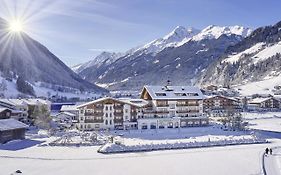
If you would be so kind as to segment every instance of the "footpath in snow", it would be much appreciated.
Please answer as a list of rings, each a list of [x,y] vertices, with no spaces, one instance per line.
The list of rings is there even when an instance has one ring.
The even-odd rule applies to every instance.
[[[271,149],[273,150],[273,155],[264,155],[264,162],[263,160],[264,165],[263,165],[265,173],[264,171],[264,174],[267,175],[281,175],[281,147],[276,147]]]

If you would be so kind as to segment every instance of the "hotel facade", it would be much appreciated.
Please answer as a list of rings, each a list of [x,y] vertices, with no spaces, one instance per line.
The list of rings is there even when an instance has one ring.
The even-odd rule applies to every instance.
[[[81,105],[77,107],[79,111],[79,120],[77,126],[77,128],[81,130],[120,129],[152,129],[173,128],[177,128],[209,125],[208,117],[205,116],[203,112],[203,101],[204,97],[199,88],[191,86],[144,86],[141,92],[140,99],[117,99],[109,97],[103,98],[87,103]]]

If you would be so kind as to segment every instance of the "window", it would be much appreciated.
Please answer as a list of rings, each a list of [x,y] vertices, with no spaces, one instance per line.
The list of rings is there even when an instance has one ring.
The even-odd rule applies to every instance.
[[[105,120],[105,125],[108,125],[108,120]]]
[[[110,120],[110,125],[112,125],[112,120]]]
[[[112,114],[110,112],[109,116],[112,117]]]
[[[125,109],[125,113],[128,113],[128,109]]]
[[[106,106],[105,108],[106,112],[108,110],[108,106]]]
[[[166,96],[166,93],[155,93],[156,96]]]
[[[105,113],[106,119],[108,117],[108,113]]]

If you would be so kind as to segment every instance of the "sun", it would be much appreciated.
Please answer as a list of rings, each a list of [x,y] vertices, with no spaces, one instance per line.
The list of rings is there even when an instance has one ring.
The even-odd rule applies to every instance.
[[[23,31],[23,26],[22,22],[18,20],[13,20],[15,21],[11,21],[9,25],[9,30],[12,32],[19,32]]]

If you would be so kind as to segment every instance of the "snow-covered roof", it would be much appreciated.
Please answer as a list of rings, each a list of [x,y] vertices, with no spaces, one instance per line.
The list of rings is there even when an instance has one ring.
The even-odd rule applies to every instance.
[[[17,120],[13,119],[3,119],[1,120],[0,121],[0,131],[10,130],[15,129],[27,128],[29,126]]]
[[[88,105],[93,104],[104,101],[105,100],[111,100],[116,101],[122,103],[124,103],[138,107],[141,107],[140,104],[139,105],[136,101],[134,102],[133,100],[133,102],[129,100],[120,99],[109,97],[103,97],[105,98],[101,98],[87,103],[82,104],[76,107],[79,108],[84,107]]]
[[[248,103],[261,103],[267,100],[272,99],[270,97],[268,98],[255,98],[249,101]]]
[[[11,106],[19,106],[24,105],[22,101],[18,99],[0,99],[0,102],[7,104]]]
[[[61,107],[61,111],[74,111],[78,110],[76,105],[64,105]]]
[[[76,115],[70,112],[61,112],[55,115],[58,116],[62,114],[64,114],[72,117],[76,116]]]
[[[204,97],[203,93],[201,91],[198,87],[192,86],[144,86],[142,93],[146,88],[147,91],[150,95],[152,99],[176,99],[174,100],[181,99],[203,99]]]
[[[6,108],[0,108],[0,113],[6,110],[10,110],[11,111],[10,109]]]
[[[37,105],[38,103],[41,104],[50,104],[50,102],[46,100],[41,99],[37,98],[39,99],[0,99],[0,103],[1,102],[8,104],[12,106],[16,106],[29,105]]]
[[[209,96],[205,96],[207,99],[217,97],[219,97],[227,99],[234,101],[239,101],[239,99],[234,97],[229,97],[221,95],[213,95]]]
[[[137,106],[142,107],[148,104],[148,102],[147,101],[142,99],[138,99],[124,98],[120,98],[119,100],[124,102],[125,103]]]

